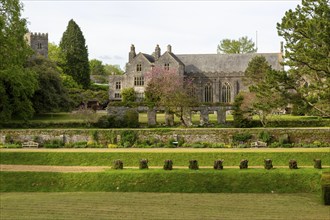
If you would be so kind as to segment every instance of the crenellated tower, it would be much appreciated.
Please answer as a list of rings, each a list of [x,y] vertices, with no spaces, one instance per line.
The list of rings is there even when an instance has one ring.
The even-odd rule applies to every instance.
[[[30,32],[25,35],[28,45],[34,50],[36,54],[39,54],[47,58],[48,56],[48,33],[34,33]]]

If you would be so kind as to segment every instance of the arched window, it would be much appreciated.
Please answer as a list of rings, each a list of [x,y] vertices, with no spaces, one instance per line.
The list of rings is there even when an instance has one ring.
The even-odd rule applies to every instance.
[[[204,89],[204,102],[213,102],[213,93],[212,86],[209,84],[207,84]]]
[[[222,87],[222,101],[223,103],[227,103],[231,102],[231,88],[229,84],[230,83],[225,83]]]

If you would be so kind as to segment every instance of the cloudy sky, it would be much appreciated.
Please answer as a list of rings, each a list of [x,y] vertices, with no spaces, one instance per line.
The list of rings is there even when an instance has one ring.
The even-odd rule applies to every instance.
[[[258,52],[279,52],[281,38],[277,36],[276,23],[280,22],[286,11],[294,8],[301,2],[296,0],[286,1],[277,0],[253,1],[245,0],[239,1],[235,0],[229,1],[149,1],[113,1],[109,0],[95,1],[76,0],[72,1],[40,0],[23,0],[24,8],[23,16],[29,21],[28,27],[31,32],[43,32],[49,34],[49,41],[58,45],[70,19],[74,19],[83,32],[88,47],[90,59],[97,58],[108,64],[118,64],[123,68],[128,59],[128,54],[131,44],[135,44],[136,52],[152,53],[158,43],[164,53],[168,44],[172,44],[172,51],[177,54],[209,54],[216,53],[217,44],[224,38],[237,39],[242,36],[247,36],[253,40],[258,42]]]

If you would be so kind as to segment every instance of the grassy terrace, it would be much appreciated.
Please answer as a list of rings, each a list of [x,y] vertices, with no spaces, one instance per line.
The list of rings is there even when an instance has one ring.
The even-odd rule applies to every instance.
[[[49,113],[45,114],[39,114],[34,116],[31,120],[31,122],[44,123],[69,123],[76,122],[81,123],[84,121],[80,115],[76,113]],[[303,116],[281,115],[273,115],[268,118],[272,121],[298,121],[302,120],[311,121],[326,120],[330,121],[330,119],[323,119],[319,117],[315,116]],[[147,124],[147,113],[139,113],[139,122],[142,124]],[[163,113],[157,113],[157,122],[163,124],[165,123],[165,118]],[[192,122],[199,125],[200,115],[196,113],[197,114],[192,114]],[[217,118],[216,114],[209,114],[209,119],[211,123],[217,123]],[[106,115],[106,111],[98,111],[95,118],[100,117]],[[229,114],[226,118],[226,121],[233,121],[233,116]],[[179,123],[181,121],[175,115],[175,122]],[[255,120],[259,120],[258,116],[254,116],[253,119]],[[19,120],[12,120],[16,123],[22,122]]]
[[[187,149],[183,148],[175,149],[134,149],[129,149],[0,149],[0,154],[1,164],[41,165],[81,166],[112,166],[113,161],[117,159],[123,160],[124,166],[133,167],[137,167],[140,159],[145,158],[149,160],[149,166],[163,166],[164,160],[169,159],[173,160],[173,166],[188,166],[188,161],[192,159],[198,160],[200,166],[213,166],[214,160],[220,159],[224,159],[224,167],[229,166],[238,166],[241,159],[249,159],[249,166],[263,166],[263,159],[273,159],[273,166],[288,166],[288,162],[291,158],[297,160],[298,166],[313,166],[313,159],[322,159],[322,166],[330,166],[330,148],[314,148],[270,149]]]
[[[101,219],[185,219],[189,220],[196,219],[297,219],[298,215],[300,220],[314,219],[325,220],[329,219],[329,207],[322,205],[319,196],[315,194],[297,193],[299,194],[252,194],[236,194],[228,193],[214,194],[152,193],[131,193],[109,192],[68,192],[44,193],[1,193],[0,199],[1,219]]]
[[[103,172],[61,173],[63,172],[10,172],[4,171],[0,172],[0,183],[2,192],[95,192],[99,191],[108,192],[169,192],[192,193],[269,193],[273,192],[280,193],[298,193],[307,192],[309,193],[321,191],[321,176],[323,172],[330,172],[329,168],[320,170],[309,168],[302,168],[295,170],[291,170],[287,168],[278,168],[270,170],[266,170],[262,168],[247,169],[243,170],[237,169],[231,169],[217,170],[204,168],[199,170],[177,169],[170,171],[165,171],[161,169],[150,169],[146,170],[132,169],[117,170],[109,169]]]

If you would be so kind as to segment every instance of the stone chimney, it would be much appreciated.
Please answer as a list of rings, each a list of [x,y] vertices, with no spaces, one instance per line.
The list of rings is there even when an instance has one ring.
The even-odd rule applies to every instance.
[[[161,50],[158,44],[157,45],[155,49],[155,53],[154,54],[155,60],[158,60],[161,54]]]
[[[135,58],[136,54],[135,50],[135,46],[132,44],[130,49],[129,56],[129,62],[130,62]]]
[[[168,45],[167,47],[167,51],[168,53],[172,53],[172,49],[171,45]]]

